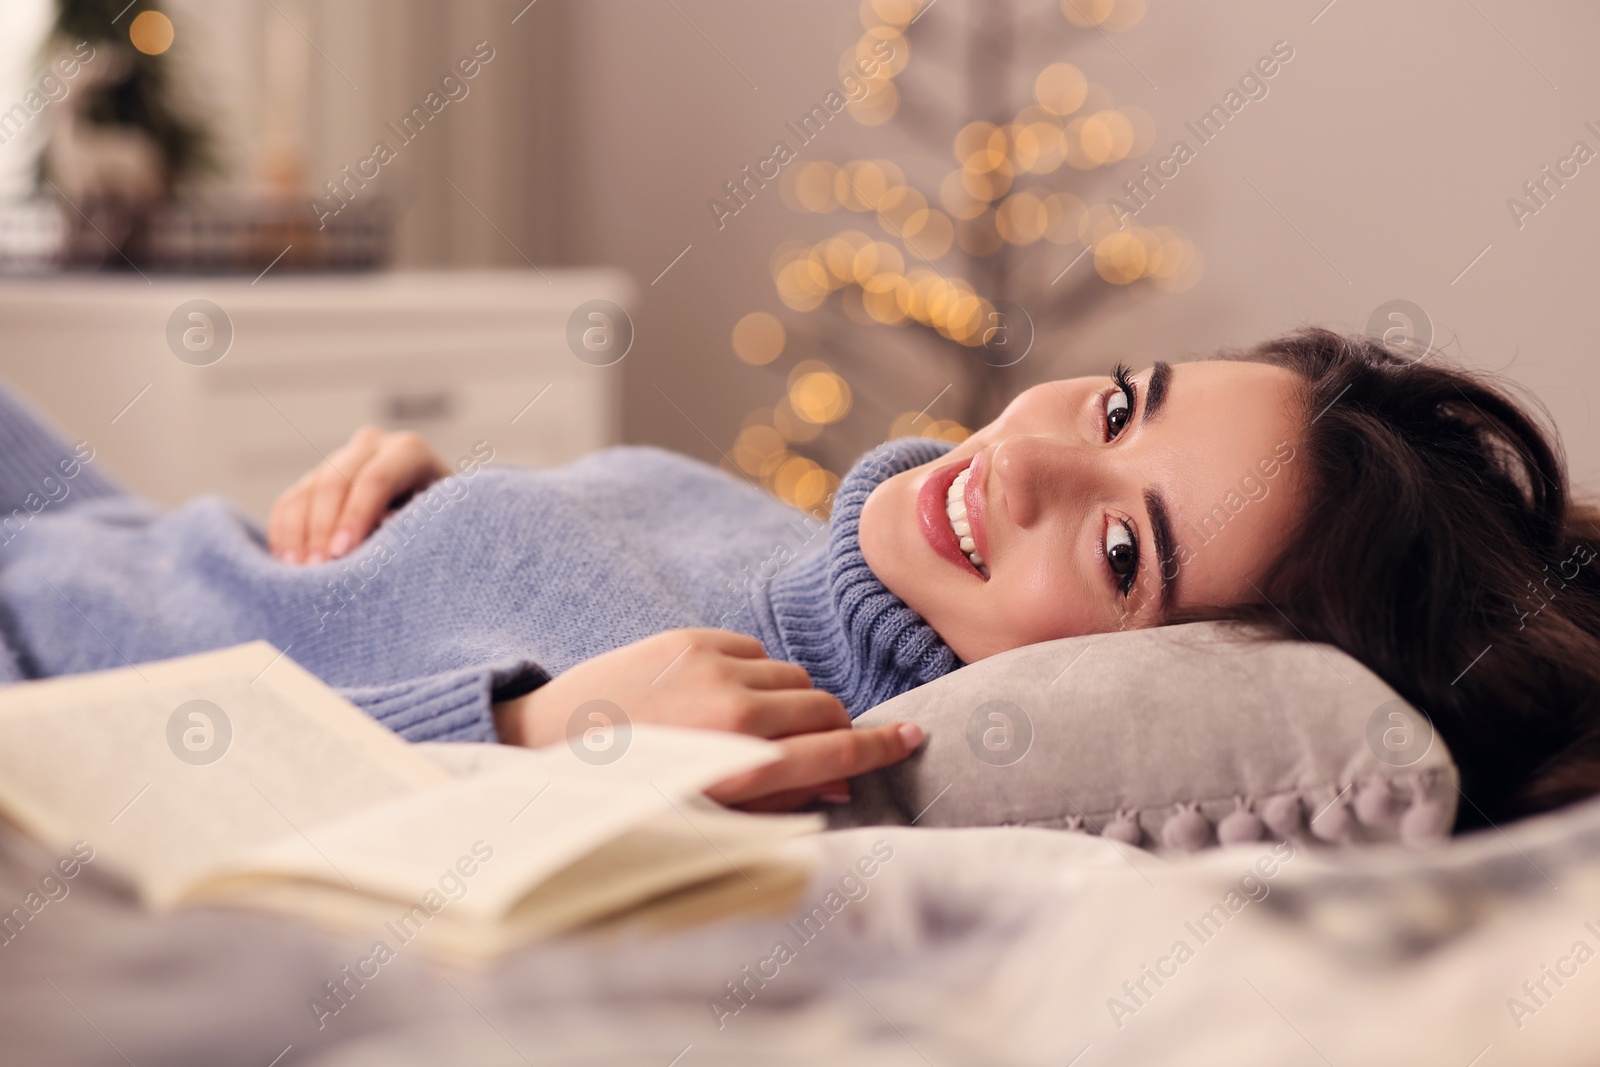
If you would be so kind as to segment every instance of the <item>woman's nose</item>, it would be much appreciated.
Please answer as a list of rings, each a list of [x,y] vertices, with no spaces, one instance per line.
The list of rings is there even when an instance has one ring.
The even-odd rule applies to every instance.
[[[1012,522],[1025,528],[1035,525],[1054,508],[1067,507],[1076,510],[1086,506],[1103,490],[1106,475],[1102,452],[1084,443],[1027,435],[1014,435],[1000,442],[993,451],[994,475],[1004,496],[1005,509]]]

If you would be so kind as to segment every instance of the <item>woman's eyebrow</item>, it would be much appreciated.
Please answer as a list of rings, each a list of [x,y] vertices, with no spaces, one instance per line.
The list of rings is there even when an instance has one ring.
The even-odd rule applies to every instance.
[[[1160,613],[1165,616],[1171,596],[1171,589],[1176,573],[1169,577],[1166,567],[1173,556],[1174,548],[1167,508],[1164,499],[1158,490],[1149,487],[1144,494],[1156,555],[1156,571],[1159,583],[1157,598]]]
[[[1158,416],[1169,394],[1169,389],[1173,376],[1173,367],[1164,361],[1155,361],[1147,388],[1147,395],[1142,420],[1147,423]]]

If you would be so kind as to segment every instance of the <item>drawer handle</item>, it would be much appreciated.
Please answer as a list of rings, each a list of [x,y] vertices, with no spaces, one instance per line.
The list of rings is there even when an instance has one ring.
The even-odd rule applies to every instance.
[[[452,394],[445,390],[437,390],[432,392],[392,394],[385,399],[385,420],[394,423],[410,423],[447,418],[451,415],[455,407]]]

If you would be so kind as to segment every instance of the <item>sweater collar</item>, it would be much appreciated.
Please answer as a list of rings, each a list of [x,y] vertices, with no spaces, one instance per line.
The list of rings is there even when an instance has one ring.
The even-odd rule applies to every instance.
[[[775,656],[805,667],[817,687],[838,696],[853,718],[874,705],[961,667],[961,661],[925,621],[881,583],[865,561],[859,545],[859,523],[863,505],[874,487],[892,476],[945,455],[954,445],[926,438],[904,438],[886,442],[859,460],[841,481],[834,497],[826,549],[805,555],[777,573],[766,590],[767,610],[756,613],[770,631],[762,637]]]

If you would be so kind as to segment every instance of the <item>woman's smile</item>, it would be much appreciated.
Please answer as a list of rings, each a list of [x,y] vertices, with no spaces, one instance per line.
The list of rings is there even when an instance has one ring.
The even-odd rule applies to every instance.
[[[917,494],[917,512],[924,537],[937,554],[968,573],[987,581],[989,574],[985,552],[987,544],[981,463],[982,452],[973,457],[937,468],[926,477]]]

